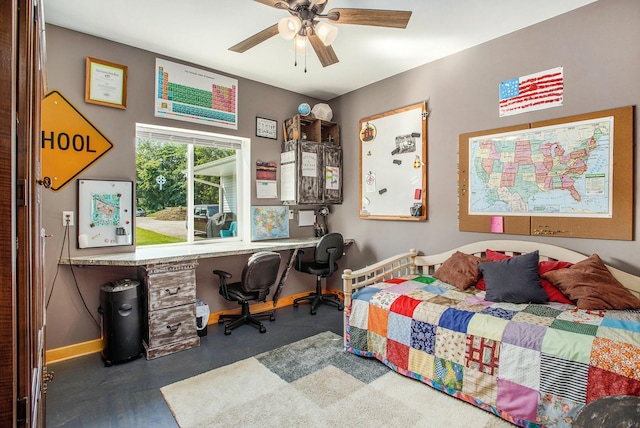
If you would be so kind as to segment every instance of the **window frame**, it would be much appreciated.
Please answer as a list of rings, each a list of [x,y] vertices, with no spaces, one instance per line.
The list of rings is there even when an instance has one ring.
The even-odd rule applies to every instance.
[[[161,246],[197,245],[206,244],[214,245],[220,242],[241,241],[251,241],[250,227],[251,187],[251,138],[229,135],[182,128],[169,127],[142,123],[136,123],[136,142],[141,138],[174,143],[187,144],[187,167],[186,174],[188,179],[187,184],[187,238],[186,242],[167,244],[156,244],[148,245],[144,247]],[[222,240],[211,238],[195,240],[194,227],[194,210],[196,205],[202,205],[194,203],[194,149],[195,145],[201,145],[226,149],[236,149],[235,161],[237,200],[237,211],[236,215],[237,237],[227,237]]]

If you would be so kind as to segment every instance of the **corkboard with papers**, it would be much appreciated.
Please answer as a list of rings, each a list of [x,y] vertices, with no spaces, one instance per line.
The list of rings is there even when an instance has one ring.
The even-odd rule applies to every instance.
[[[459,175],[458,186],[460,231],[480,232],[625,240],[633,240],[633,171],[634,107],[628,106],[619,108],[509,127],[461,134],[459,138]],[[500,230],[496,230],[495,224],[500,224]]]

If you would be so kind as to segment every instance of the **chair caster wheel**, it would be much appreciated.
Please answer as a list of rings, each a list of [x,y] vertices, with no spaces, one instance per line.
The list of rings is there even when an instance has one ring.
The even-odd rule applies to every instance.
[[[275,321],[275,319],[276,319],[274,315],[271,315],[269,319],[271,321]]]
[[[293,305],[294,308],[296,308],[300,305],[298,303],[294,302]]]
[[[226,335],[230,335],[232,331],[230,330],[232,329],[225,329],[224,334]]]
[[[316,315],[316,310],[312,310],[310,311],[311,315]]]
[[[344,309],[344,305],[342,304],[341,304],[338,306],[338,310],[341,311],[345,310]]]
[[[112,361],[108,360],[105,360],[104,362],[104,366],[107,367],[111,367],[113,365]]]
[[[260,326],[259,332],[261,333],[265,333],[267,331],[265,327],[263,325],[261,328]]]

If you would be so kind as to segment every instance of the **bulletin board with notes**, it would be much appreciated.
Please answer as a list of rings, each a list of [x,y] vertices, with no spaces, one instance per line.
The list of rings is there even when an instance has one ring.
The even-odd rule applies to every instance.
[[[361,119],[359,123],[360,137],[360,218],[367,219],[425,221],[427,217],[427,102],[422,102]]]

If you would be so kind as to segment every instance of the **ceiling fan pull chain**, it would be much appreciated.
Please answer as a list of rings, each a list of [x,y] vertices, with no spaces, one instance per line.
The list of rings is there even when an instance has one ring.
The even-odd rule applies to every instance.
[[[307,73],[307,64],[306,66],[307,60],[307,43],[305,39],[304,52],[304,64],[305,68],[304,69],[304,73]]]
[[[294,36],[293,47],[294,45],[294,67],[297,67],[297,46],[296,41]]]

